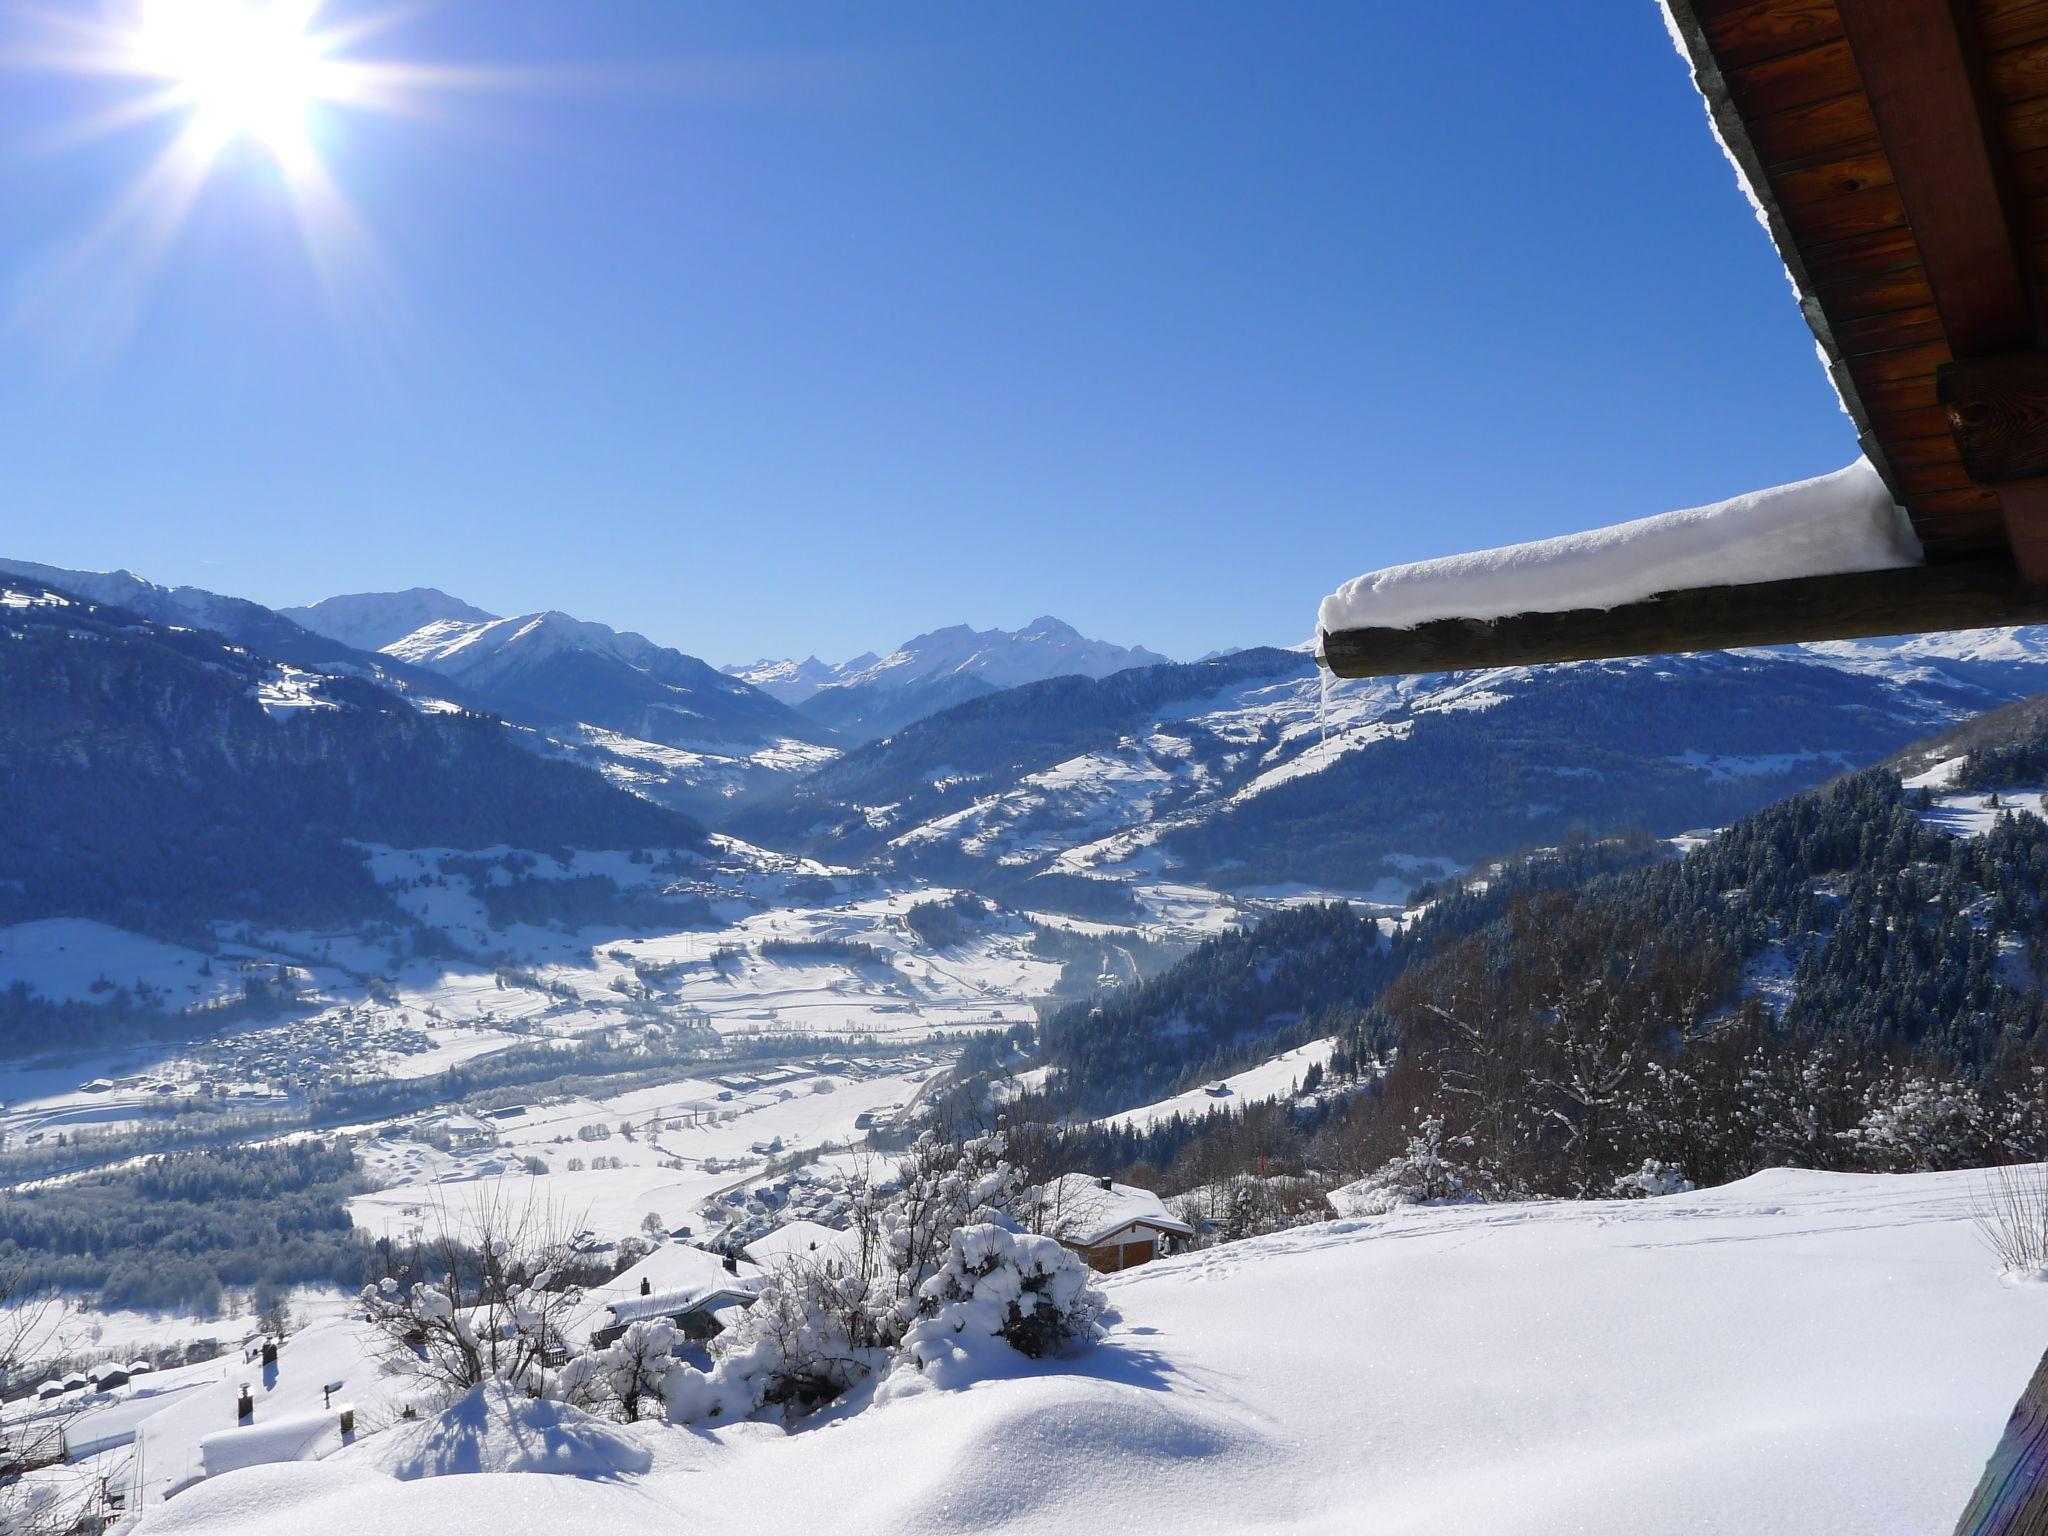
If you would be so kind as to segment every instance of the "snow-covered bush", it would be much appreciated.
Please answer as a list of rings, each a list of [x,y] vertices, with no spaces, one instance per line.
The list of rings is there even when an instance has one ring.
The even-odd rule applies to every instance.
[[[1420,1121],[1416,1133],[1409,1137],[1405,1151],[1365,1178],[1331,1192],[1329,1199],[1340,1214],[1348,1216],[1380,1215],[1404,1204],[1457,1204],[1478,1199],[1488,1182],[1484,1174],[1454,1155],[1471,1147],[1473,1139],[1465,1136],[1445,1137],[1442,1118],[1430,1117]]]
[[[1614,1194],[1621,1198],[1658,1197],[1689,1192],[1695,1187],[1691,1181],[1683,1177],[1681,1169],[1675,1164],[1668,1164],[1653,1158],[1646,1159],[1639,1170],[1615,1179]]]
[[[652,1403],[664,1405],[669,1378],[681,1367],[674,1354],[684,1335],[671,1323],[660,1319],[633,1323],[610,1345],[588,1351],[565,1362],[554,1384],[554,1394],[568,1401],[608,1409],[627,1422],[636,1422]]]
[[[1188,1191],[1173,1202],[1177,1214],[1208,1241],[1237,1241],[1327,1219],[1328,1208],[1323,1185],[1314,1179],[1289,1175],[1260,1175],[1243,1173]]]
[[[1895,1083],[1879,1082],[1869,1088],[1865,1113],[1845,1137],[1863,1162],[1883,1171],[1910,1172],[1967,1166],[1984,1162],[1989,1140],[1984,1103],[1970,1084],[1954,1079],[1937,1079],[1914,1071]]]
[[[959,1228],[952,1236],[944,1265],[921,1285],[916,1318],[903,1337],[905,1358],[939,1387],[956,1388],[1000,1368],[991,1352],[1005,1348],[1036,1359],[1095,1339],[1104,1302],[1090,1270],[1078,1256],[1052,1238],[1014,1231],[992,1222]]]
[[[670,1417],[687,1422],[738,1419],[772,1408],[786,1419],[798,1418],[834,1400],[886,1366],[900,1331],[891,1289],[835,1259],[793,1262],[777,1269],[760,1295],[712,1345],[713,1363],[708,1372],[681,1365],[664,1377],[663,1394]]]
[[[1000,1135],[952,1144],[927,1133],[910,1149],[888,1181],[858,1180],[849,1198],[851,1244],[846,1255],[796,1260],[777,1268],[755,1302],[712,1345],[709,1372],[682,1365],[664,1375],[662,1392],[671,1417],[686,1421],[738,1418],[771,1410],[786,1418],[801,1417],[887,1369],[913,1328],[976,1296],[992,1307],[1001,1293],[1016,1305],[987,1336],[1036,1353],[1058,1347],[1092,1327],[1094,1316],[1069,1273],[1071,1255],[1050,1240],[1021,1237],[1002,1226],[1023,1185],[1022,1176],[1006,1160]],[[1006,1242],[977,1238],[971,1255],[956,1246],[963,1229],[1001,1233]]]

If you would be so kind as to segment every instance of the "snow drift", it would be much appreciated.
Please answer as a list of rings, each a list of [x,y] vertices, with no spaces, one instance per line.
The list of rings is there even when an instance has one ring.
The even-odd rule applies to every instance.
[[[602,1478],[645,1472],[652,1463],[648,1451],[618,1428],[568,1404],[530,1397],[504,1382],[490,1382],[475,1387],[434,1419],[400,1425],[367,1447],[365,1459],[396,1479],[409,1480],[455,1474],[552,1474]]]
[[[1443,618],[1497,619],[1514,613],[1613,608],[1673,590],[1900,568],[1920,564],[1923,554],[1909,523],[1866,458],[1832,474],[1596,530],[1484,551],[1391,567],[1354,578],[1322,601],[1318,621],[1321,632],[1366,628],[1407,628]]]
[[[616,1432],[651,1452],[650,1471],[613,1478],[471,1476],[400,1482],[375,1467],[374,1440],[331,1458],[225,1474],[149,1510],[136,1536],[412,1536],[557,1536],[564,1530],[712,1529],[865,1532],[1252,1530],[1327,1533],[1783,1533],[1787,1536],[1946,1536],[2048,1338],[2048,1286],[2004,1284],[1970,1220],[1980,1173],[1866,1176],[1774,1171],[1716,1190],[1629,1201],[1403,1208],[1378,1218],[1327,1223],[1158,1262],[1103,1281],[1119,1315],[1103,1344],[1071,1361],[1020,1362],[1013,1374],[956,1392],[924,1391],[788,1433],[757,1423],[697,1431],[646,1423]]]

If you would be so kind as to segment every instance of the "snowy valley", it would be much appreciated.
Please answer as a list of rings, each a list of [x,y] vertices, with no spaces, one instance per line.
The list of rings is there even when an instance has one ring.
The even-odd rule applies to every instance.
[[[2041,1003],[2028,938],[2047,751],[2039,707],[2048,643],[2031,631],[1332,684],[1302,651],[1258,648],[1187,665],[1068,639],[1064,625],[914,644],[833,680],[753,668],[767,692],[645,640],[553,613],[503,620],[429,589],[273,611],[135,579],[13,567],[0,581],[5,764],[21,784],[0,900],[0,1255],[58,1298],[0,1409],[36,1501],[152,1532],[432,1519],[477,1532],[617,1505],[619,1519],[725,1507],[858,1529],[1065,1526],[1077,1499],[1139,1530],[1196,1475],[1222,1527],[1599,1529],[1654,1498],[1652,1529],[1933,1530],[1966,1492],[2048,1320],[1976,1231],[1987,1164],[2048,1156],[2048,1115],[2012,1047]],[[976,683],[874,740],[799,710],[895,668]],[[1523,1017],[1563,1018],[1592,984],[1701,1044],[1566,1028],[1524,1040]],[[1919,879],[1940,918],[1908,964],[1825,939],[1912,899]],[[1045,1191],[1114,1175],[1122,1237],[1048,1206]],[[1884,970],[1887,1026],[1836,1028],[1854,965]],[[510,1352],[482,1374],[434,1366],[444,1326]],[[1796,1036],[1833,1075],[1766,1083],[1753,1064]],[[925,1470],[852,1499],[832,1490],[877,1455]],[[467,1267],[504,1241],[528,1300],[492,1293]],[[1445,1127],[1479,1058],[1494,1063],[1480,1123]],[[1479,998],[1499,1032],[1480,1041],[1429,1024]],[[1563,1067],[1627,1082],[1560,1105]],[[1741,1080],[1749,1115],[1720,1135],[1712,1103]],[[919,1217],[920,1179],[973,1197]],[[1915,1331],[1911,1352],[1876,1361],[1863,1341]],[[1310,1413],[1299,1382],[1319,1373],[1342,1387]],[[930,1163],[982,1145],[972,1178]],[[1460,966],[1493,953],[1488,993]]]

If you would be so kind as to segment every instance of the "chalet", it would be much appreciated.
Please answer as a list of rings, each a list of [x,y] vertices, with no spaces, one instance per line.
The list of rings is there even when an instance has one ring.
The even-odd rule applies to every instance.
[[[2048,622],[2048,7],[2039,0],[1664,0],[1668,22],[1735,172],[1779,251],[1829,377],[1859,436],[1863,459],[1835,477],[1598,533],[1369,573],[1323,601],[1318,651],[1336,675],[1362,677]],[[2048,1531],[2048,1358],[2041,1360],[1956,1527],[1957,1536],[2011,1536]]]
[[[1192,1226],[1170,1214],[1159,1197],[1149,1190],[1116,1183],[1108,1178],[1069,1173],[1032,1192],[1026,1203],[1027,1220],[1032,1229],[1054,1238],[1083,1257],[1098,1272],[1114,1272],[1144,1264],[1183,1245],[1194,1235]]]
[[[88,1374],[94,1391],[107,1391],[128,1384],[131,1374],[127,1366],[113,1361],[93,1367]]]
[[[703,1342],[722,1332],[736,1314],[752,1304],[757,1296],[757,1289],[733,1277],[729,1283],[686,1287],[668,1291],[652,1291],[607,1303],[589,1336],[592,1346],[602,1348],[616,1341],[635,1322],[662,1320],[675,1325],[690,1341]]]
[[[564,1325],[567,1336],[601,1346],[617,1339],[632,1323],[659,1318],[673,1323],[694,1339],[710,1338],[728,1324],[735,1311],[749,1304],[767,1279],[767,1271],[759,1265],[680,1243],[668,1243],[659,1247],[612,1280],[585,1291],[579,1312]]]

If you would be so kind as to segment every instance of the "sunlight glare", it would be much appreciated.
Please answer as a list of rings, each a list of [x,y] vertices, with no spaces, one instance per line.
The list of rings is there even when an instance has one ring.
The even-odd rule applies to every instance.
[[[305,153],[308,112],[329,93],[328,72],[320,38],[310,30],[313,6],[301,0],[145,0],[134,42],[142,68],[171,82],[206,142],[217,149],[243,135],[262,145],[282,161],[298,160]]]

